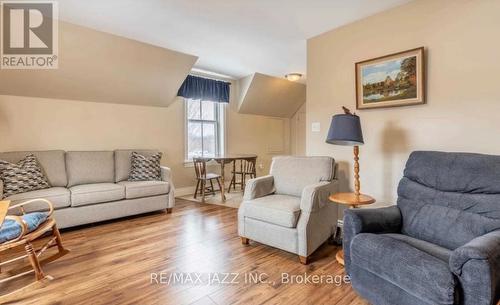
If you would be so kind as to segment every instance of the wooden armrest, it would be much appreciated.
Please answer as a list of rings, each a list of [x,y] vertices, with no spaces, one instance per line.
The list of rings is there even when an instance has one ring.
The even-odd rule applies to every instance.
[[[20,225],[21,229],[21,234],[15,239],[9,240],[8,243],[11,243],[19,240],[27,233],[28,227],[25,221],[19,216],[9,215],[4,218],[6,219],[10,219],[15,221]]]
[[[49,209],[47,217],[48,218],[51,216],[54,210],[53,205],[50,201],[45,199],[40,198],[38,199],[34,199],[23,202],[9,207],[8,210],[14,209],[17,208],[21,208],[22,213],[25,214],[23,207],[23,206],[31,203],[40,201],[45,203],[47,204]]]
[[[1,224],[2,225],[8,210],[10,203],[10,201],[0,201],[0,226],[1,228]]]

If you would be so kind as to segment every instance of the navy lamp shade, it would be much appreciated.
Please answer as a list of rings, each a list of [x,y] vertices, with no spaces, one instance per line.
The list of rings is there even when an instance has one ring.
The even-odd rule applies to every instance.
[[[338,114],[333,116],[327,137],[326,142],[330,144],[350,146],[356,146],[364,144],[360,120],[359,116],[351,114]]]

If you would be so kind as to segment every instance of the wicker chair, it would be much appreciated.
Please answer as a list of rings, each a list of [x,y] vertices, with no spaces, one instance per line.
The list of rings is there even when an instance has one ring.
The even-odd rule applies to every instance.
[[[42,266],[68,253],[70,251],[63,246],[61,236],[55,221],[52,217],[53,210],[53,206],[51,202],[45,199],[34,199],[11,206],[9,201],[0,201],[0,258],[8,250],[18,247],[24,247],[26,254],[22,255],[2,261],[0,259],[0,286],[4,283],[29,274],[34,273],[35,277],[35,282],[11,292],[0,296],[0,303],[8,302],[19,295],[22,292],[33,286],[52,279],[53,278],[43,273]],[[24,207],[32,202],[42,202],[46,203],[49,211],[41,212],[26,213]],[[6,265],[28,258],[29,265],[16,269],[5,272],[2,268]],[[52,235],[40,248],[35,249],[32,242],[50,231]],[[59,252],[40,261],[41,255],[48,249],[57,246]],[[7,215],[10,211],[17,215]]]

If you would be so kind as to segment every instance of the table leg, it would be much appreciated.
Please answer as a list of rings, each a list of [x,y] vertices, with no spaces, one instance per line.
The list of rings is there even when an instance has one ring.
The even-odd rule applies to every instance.
[[[223,160],[222,159],[220,163],[221,167],[221,199],[224,203],[226,201],[225,192],[225,161]]]

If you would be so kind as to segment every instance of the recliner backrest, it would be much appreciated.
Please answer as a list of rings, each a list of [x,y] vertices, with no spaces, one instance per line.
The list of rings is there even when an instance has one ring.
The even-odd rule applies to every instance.
[[[403,220],[402,233],[420,239],[440,245],[449,249],[454,249],[463,245],[474,238],[500,228],[500,156],[487,155],[468,153],[454,153],[427,151],[416,151],[411,154],[407,162],[403,177],[399,184],[398,191],[398,206],[401,211]]]
[[[309,185],[324,181],[331,181],[334,177],[334,166],[335,162],[333,158],[320,156],[314,157],[277,156],[279,157],[274,157],[271,166],[270,173],[274,178],[274,182],[277,194],[282,194],[300,197],[304,188]]]

